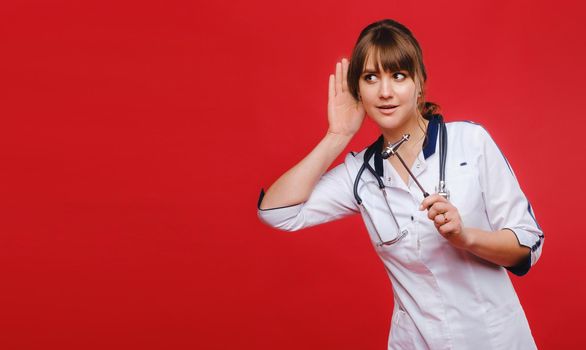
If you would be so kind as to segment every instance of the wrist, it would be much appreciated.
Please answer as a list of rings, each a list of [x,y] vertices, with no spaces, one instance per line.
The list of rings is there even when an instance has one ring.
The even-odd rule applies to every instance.
[[[337,143],[342,143],[346,144],[349,143],[352,138],[353,138],[354,134],[344,134],[335,132],[328,130],[325,136],[326,139],[331,140]]]
[[[472,251],[475,244],[475,241],[476,233],[474,229],[468,228],[463,228],[462,231],[464,247],[463,248],[468,251]]]

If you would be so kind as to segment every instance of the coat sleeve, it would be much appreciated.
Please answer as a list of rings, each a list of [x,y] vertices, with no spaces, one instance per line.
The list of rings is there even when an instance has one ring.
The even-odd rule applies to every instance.
[[[525,260],[515,266],[505,267],[516,275],[521,276],[527,273],[540,257],[543,245],[544,237],[543,232],[536,220],[533,210],[528,200],[522,191],[514,173],[506,158],[489,134],[483,127],[479,126],[480,138],[483,148],[479,162],[481,184],[488,218],[493,230],[507,229],[512,231],[516,236],[520,245],[530,248],[530,253]]]
[[[294,231],[335,220],[358,212],[359,210],[353,195],[353,183],[346,164],[354,157],[349,153],[346,158],[346,162],[339,165],[324,173],[305,202],[293,205],[282,207],[263,209],[259,209],[264,195],[264,190],[261,191],[257,207],[258,216],[262,222],[275,228],[286,231]]]

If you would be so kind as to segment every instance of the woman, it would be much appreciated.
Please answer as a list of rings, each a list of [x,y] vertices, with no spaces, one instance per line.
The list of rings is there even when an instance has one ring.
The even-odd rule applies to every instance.
[[[544,237],[530,206],[504,156],[483,126],[469,122],[443,123],[436,104],[425,102],[426,73],[419,45],[408,29],[395,21],[387,19],[370,24],[360,34],[349,62],[345,59],[337,63],[335,75],[330,75],[328,109],[329,130],[319,144],[299,163],[284,174],[259,198],[258,215],[266,223],[282,230],[295,230],[323,223],[356,213],[361,213],[374,246],[382,260],[392,282],[395,302],[389,339],[389,349],[536,349],[526,317],[506,271],[524,275],[540,256]],[[371,146],[357,154],[348,154],[343,163],[325,172],[360,128],[366,113],[380,127],[381,135]],[[445,178],[449,187],[444,196],[437,193],[425,197],[423,190],[437,188],[440,178],[440,161],[445,164]],[[410,137],[386,160],[380,155],[387,145],[396,145],[406,133]],[[439,145],[447,140],[447,152]]]

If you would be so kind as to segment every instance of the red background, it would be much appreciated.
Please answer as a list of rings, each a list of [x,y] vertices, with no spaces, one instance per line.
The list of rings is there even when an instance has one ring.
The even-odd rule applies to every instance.
[[[429,77],[428,98],[440,104],[448,120],[469,119],[484,124],[508,157],[546,235],[542,258],[526,277],[512,277],[540,349],[567,349],[583,343],[584,283],[583,194],[585,45],[584,9],[575,1],[451,1],[304,1],[281,3],[262,0],[222,2],[21,1],[0,4],[0,161],[0,348],[12,349],[385,349],[392,307],[391,285],[358,216],[295,233],[282,233],[263,225],[255,216],[258,193],[311,150],[326,132],[327,80],[337,61],[349,55],[361,28],[378,19],[393,18],[410,27],[422,45]],[[348,148],[357,151],[377,137],[377,129],[369,121]]]

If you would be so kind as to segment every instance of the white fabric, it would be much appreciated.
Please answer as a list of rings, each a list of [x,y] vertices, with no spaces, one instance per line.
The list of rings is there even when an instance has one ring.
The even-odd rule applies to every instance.
[[[450,245],[437,231],[425,211],[417,210],[424,196],[412,180],[406,185],[388,161],[383,161],[384,180],[391,207],[402,229],[409,232],[401,241],[390,246],[378,246],[379,239],[373,229],[374,224],[380,233],[395,234],[397,230],[375,179],[367,169],[363,174],[359,186],[359,194],[373,221],[362,215],[374,247],[385,266],[392,283],[395,305],[390,329],[388,349],[426,349],[523,350],[536,348],[526,317],[505,268],[491,263]],[[459,210],[464,226],[493,231],[508,228],[516,234],[520,244],[531,248],[531,266],[538,261],[543,245],[543,234],[535,220],[530,206],[505,158],[483,126],[468,122],[451,122],[447,125],[448,145],[446,168],[446,181],[451,201]],[[356,155],[348,154],[344,162],[324,174],[305,203],[281,208],[258,210],[259,218],[267,224],[279,229],[291,231],[331,221],[361,211],[353,195],[353,182],[363,161],[364,150]],[[437,148],[426,160],[422,151],[413,165],[412,171],[426,190],[431,193],[435,192],[439,175],[439,152]]]

